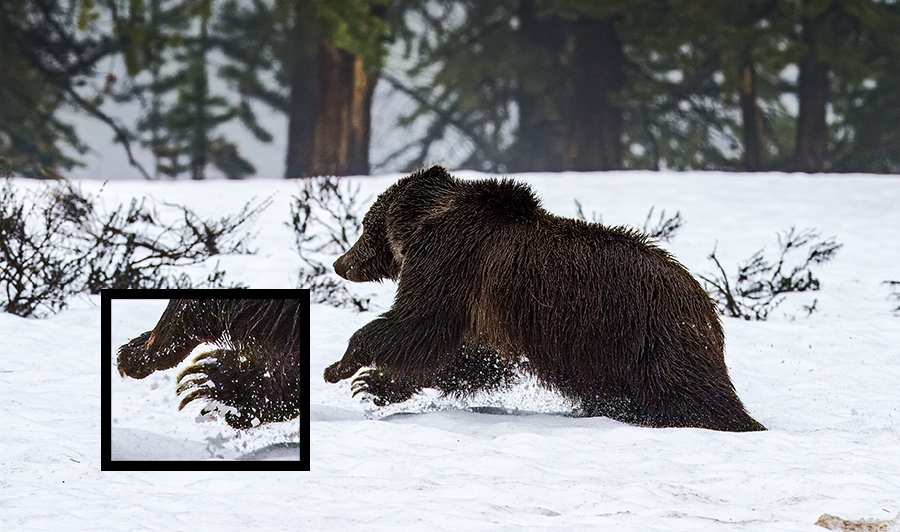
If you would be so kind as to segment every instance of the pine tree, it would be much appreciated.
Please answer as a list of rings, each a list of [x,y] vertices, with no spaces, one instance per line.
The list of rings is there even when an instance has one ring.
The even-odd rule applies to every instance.
[[[59,88],[52,85],[22,56],[18,40],[10,37],[6,20],[1,19],[9,13],[0,10],[0,81],[0,177],[12,174],[35,178],[61,178],[60,172],[71,169],[79,163],[66,152],[73,149],[76,153],[83,153],[88,149],[78,137],[73,127],[59,118],[58,111],[65,105],[65,96]]]
[[[679,91],[684,102],[678,105],[692,107],[691,100],[702,94],[712,99],[700,119],[707,122],[714,135],[703,141],[711,146],[707,160],[717,160],[717,168],[726,170],[760,171],[769,168],[783,166],[793,148],[794,138],[783,130],[794,131],[793,119],[781,100],[784,91],[790,89],[780,73],[794,60],[791,51],[786,51],[793,22],[779,12],[777,2],[770,0],[752,0],[736,3],[725,3],[712,0],[684,0],[673,4],[675,10],[671,16],[681,28],[677,39],[663,48],[662,55],[679,53],[683,50],[699,50],[708,58],[703,77],[691,77],[697,84]],[[689,166],[699,168],[709,167],[698,160]]]
[[[407,168],[424,165],[430,158],[432,150],[442,142],[468,145],[468,152],[459,166],[487,171],[551,171],[562,170],[566,132],[563,122],[566,95],[565,68],[561,59],[569,41],[565,23],[555,12],[547,12],[540,0],[505,0],[490,2],[445,0],[440,2],[410,3],[403,5],[415,25],[425,27],[407,34],[409,54],[417,60],[408,73],[414,81],[413,87],[392,79],[392,85],[412,98],[417,106],[399,120],[402,125],[426,123],[426,134],[403,147],[390,157],[398,158],[412,151],[413,156],[404,163]]]
[[[77,35],[73,13],[58,2],[51,0],[0,0],[0,175],[14,174],[36,178],[61,178],[61,172],[80,164],[74,155],[86,153],[87,146],[81,141],[72,125],[60,117],[59,111],[69,106],[92,103],[81,97],[75,88],[89,78],[97,61],[113,52],[116,43],[101,37]]]
[[[103,107],[116,82],[115,75],[98,75],[97,67],[100,62],[114,56],[123,56],[131,74],[135,74],[140,68],[136,61],[141,43],[143,2],[130,2],[125,10],[115,2],[104,3],[103,10],[106,16],[106,27],[100,29],[96,23],[100,15],[94,0],[63,2],[59,0],[0,0],[0,40],[3,58],[0,86],[9,83],[11,88],[3,95],[8,128],[15,131],[0,143],[8,160],[26,175],[59,177],[59,170],[71,168],[77,162],[68,149],[82,154],[87,148],[82,144],[73,128],[60,118],[58,112],[65,107],[100,120],[113,130],[116,142],[122,143],[131,164],[147,177],[146,171],[133,157],[128,128],[117,118],[108,114]]]
[[[667,2],[649,0],[623,10],[624,18],[618,25],[626,43],[625,54],[628,62],[626,87],[620,93],[619,104],[623,111],[625,125],[624,164],[625,168],[640,168],[681,170],[694,168],[727,169],[735,165],[734,154],[738,142],[732,133],[730,121],[721,104],[723,94],[720,51],[710,44],[709,36],[694,18],[691,6],[686,2]]]
[[[184,0],[169,2],[150,0],[147,20],[146,57],[148,81],[135,84],[130,95],[142,97],[146,111],[137,124],[137,131],[143,134],[142,143],[151,149],[157,159],[156,172],[172,177],[188,173],[192,179],[205,179],[207,167],[211,164],[229,178],[238,179],[254,173],[255,169],[219,131],[225,125],[239,119],[261,141],[271,141],[271,135],[257,124],[252,111],[246,101],[233,103],[225,96],[211,93],[209,59],[220,47],[221,41],[210,30],[213,13],[211,0]]]
[[[897,65],[900,49],[897,32],[900,27],[900,6],[892,2],[875,2],[864,0],[805,0],[791,13],[799,23],[799,77],[796,91],[799,102],[794,169],[805,172],[821,172],[833,169],[841,156],[839,144],[852,145],[856,131],[864,132],[862,139],[873,132],[873,128],[859,118],[868,114],[863,104],[870,103],[880,107],[885,100],[896,99],[897,81],[889,67]],[[870,153],[869,149],[884,150],[881,140],[895,136],[889,128],[866,139],[875,145],[854,146]],[[878,162],[860,160],[852,155],[843,157],[843,162],[855,161],[862,166],[854,171],[879,171]],[[884,123],[886,117],[869,115],[874,124]],[[828,118],[829,106],[835,118],[830,124]]]
[[[318,175],[368,174],[369,170],[368,158],[371,104],[378,72],[384,57],[383,38],[387,33],[383,0],[343,0],[325,3],[306,0],[256,0],[252,5],[232,0],[223,3],[223,15],[217,31],[222,38],[222,49],[230,62],[219,71],[221,75],[232,82],[244,98],[260,101],[288,115],[288,145],[285,178]]]
[[[870,2],[863,0],[843,0],[833,4],[827,14],[830,31],[819,35],[822,62],[829,67],[827,136],[823,170],[850,172],[900,172],[900,129],[896,125],[900,119],[900,32],[900,5],[894,2]]]
[[[184,36],[189,31],[192,19],[188,4],[163,0],[148,0],[146,7],[146,22],[142,49],[131,60],[133,64],[143,66],[130,83],[129,89],[115,97],[120,102],[139,100],[144,111],[135,125],[135,131],[142,145],[149,148],[155,159],[153,178],[159,179],[163,174],[173,178],[187,169],[178,162],[181,155],[180,148],[170,144],[170,136],[164,128],[163,119],[166,96],[176,90],[181,78],[173,75],[163,75],[163,68],[172,61],[172,51],[184,45]]]

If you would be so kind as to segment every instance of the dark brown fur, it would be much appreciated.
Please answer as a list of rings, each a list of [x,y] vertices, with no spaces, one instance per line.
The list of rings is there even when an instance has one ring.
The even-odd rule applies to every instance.
[[[343,359],[324,370],[328,383],[352,377],[361,367],[374,367],[355,378],[355,390],[370,393],[378,405],[405,400],[422,387],[437,387],[446,393],[465,394],[506,384],[515,366],[536,375],[546,385],[579,402],[584,415],[602,415],[626,422],[656,427],[677,426],[736,431],[765,430],[745,412],[729,379],[723,357],[724,337],[716,310],[706,292],[676,260],[635,231],[557,217],[543,210],[528,186],[508,180],[461,181],[452,177],[441,167],[433,167],[398,181],[378,198],[364,219],[364,232],[353,248],[335,262],[336,273],[355,282],[394,278],[399,284],[393,308],[354,333]]]
[[[308,352],[308,320],[304,313],[305,301],[293,299],[216,299],[186,300],[172,299],[153,331],[142,334],[120,348],[118,354],[119,374],[141,379],[156,371],[173,367],[183,360],[201,343],[215,343],[223,348],[199,355],[192,365],[179,375],[179,394],[186,392],[181,407],[196,399],[205,398],[218,401],[238,411],[225,413],[225,420],[235,428],[248,428],[257,424],[291,419],[300,415],[301,401],[298,383],[301,364],[301,352]]]

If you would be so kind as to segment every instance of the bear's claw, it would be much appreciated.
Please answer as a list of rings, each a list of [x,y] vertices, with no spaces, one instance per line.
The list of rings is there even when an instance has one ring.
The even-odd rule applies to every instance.
[[[369,369],[361,372],[355,377],[351,385],[352,395],[364,394],[369,397],[375,405],[380,407],[405,401],[420,390],[420,386],[411,381],[392,376],[379,369]]]

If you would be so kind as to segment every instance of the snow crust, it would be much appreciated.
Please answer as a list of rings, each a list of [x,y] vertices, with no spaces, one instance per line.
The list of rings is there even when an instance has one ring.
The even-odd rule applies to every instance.
[[[516,177],[530,183],[550,212],[574,217],[576,197],[587,215],[597,211],[605,224],[641,226],[650,207],[681,213],[686,225],[666,247],[695,274],[715,271],[706,257],[714,249],[728,273],[761,247],[775,253],[776,233],[792,227],[814,227],[844,245],[833,262],[817,270],[822,291],[787,300],[765,323],[724,318],[727,362],[733,382],[750,413],[770,429],[763,433],[733,434],[694,429],[653,429],[633,427],[602,418],[565,418],[566,402],[528,381],[506,393],[456,402],[429,392],[382,410],[351,396],[350,383],[325,384],[321,371],[341,356],[352,333],[392,304],[393,284],[356,285],[358,293],[372,296],[373,313],[315,305],[311,309],[310,406],[311,472],[100,471],[100,386],[102,371],[112,375],[114,454],[148,461],[162,455],[190,459],[237,458],[291,439],[291,427],[267,426],[236,435],[222,420],[195,422],[202,404],[179,411],[174,382],[178,367],[140,381],[119,377],[113,365],[117,346],[154,326],[166,301],[122,302],[113,311],[112,352],[100,352],[100,298],[82,297],[61,313],[39,321],[0,313],[0,418],[5,428],[0,451],[0,530],[382,530],[686,530],[816,531],[823,513],[849,520],[891,520],[900,510],[900,326],[885,280],[900,280],[900,177],[627,172],[602,174],[524,174]],[[220,257],[229,279],[257,288],[293,288],[299,266],[287,222],[290,197],[300,185],[275,179],[240,182],[109,182],[100,196],[111,206],[145,195],[194,207],[202,216],[235,212],[252,196],[274,199],[257,224],[256,255]],[[399,175],[355,179],[370,202]],[[801,307],[814,299],[818,310],[807,317]],[[84,181],[82,190],[96,193],[102,184]],[[42,186],[17,180],[16,186]]]

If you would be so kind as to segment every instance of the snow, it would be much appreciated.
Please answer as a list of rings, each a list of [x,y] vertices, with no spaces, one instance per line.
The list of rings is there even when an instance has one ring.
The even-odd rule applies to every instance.
[[[764,322],[725,318],[726,360],[736,389],[752,416],[770,428],[767,432],[736,434],[694,429],[653,429],[629,426],[602,418],[565,418],[566,402],[528,381],[507,392],[458,401],[427,392],[382,410],[351,395],[350,383],[325,384],[321,371],[341,357],[351,334],[392,304],[393,284],[354,285],[359,294],[372,296],[373,312],[311,306],[310,409],[311,471],[104,471],[100,471],[101,378],[111,378],[112,432],[119,458],[237,458],[290,441],[297,428],[282,423],[238,433],[218,419],[196,421],[201,404],[179,411],[174,382],[179,367],[141,380],[120,377],[113,366],[116,347],[155,325],[165,300],[114,301],[109,352],[100,352],[100,298],[83,296],[57,315],[37,321],[1,313],[0,417],[6,427],[0,458],[0,530],[312,530],[684,530],[817,531],[816,521],[825,513],[847,520],[891,520],[900,509],[900,322],[886,280],[900,280],[900,177],[628,172],[601,174],[523,174],[550,212],[573,217],[576,198],[608,224],[642,226],[650,207],[681,213],[686,225],[665,246],[695,274],[715,271],[707,256],[714,248],[728,274],[761,247],[774,254],[777,232],[813,227],[843,244],[834,261],[817,269],[822,291],[790,298]],[[142,196],[190,205],[206,216],[237,212],[250,197],[274,199],[256,225],[255,255],[220,257],[227,280],[265,289],[294,288],[300,264],[286,220],[298,183],[256,179],[242,182],[109,182],[100,194],[108,206]],[[369,202],[399,176],[356,178]],[[85,181],[81,190],[97,194],[102,184]],[[801,307],[814,299],[818,310],[809,316]],[[17,179],[16,186],[44,186]]]

